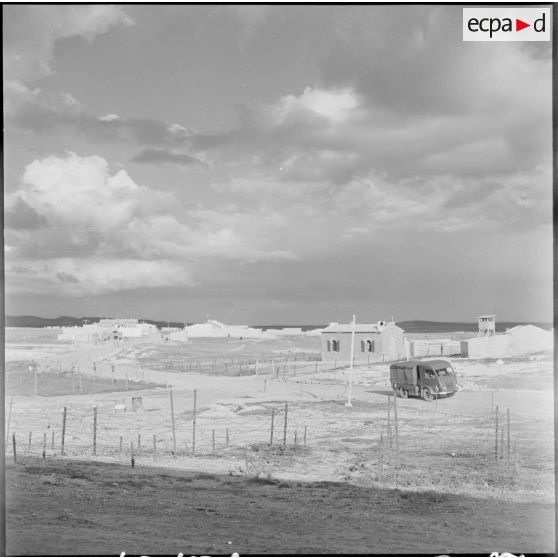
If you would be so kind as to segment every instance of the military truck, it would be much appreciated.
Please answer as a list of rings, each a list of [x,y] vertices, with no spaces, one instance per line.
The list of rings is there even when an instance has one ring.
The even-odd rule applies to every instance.
[[[410,360],[395,363],[390,366],[390,379],[393,390],[401,397],[417,396],[427,401],[441,397],[451,396],[458,391],[456,376],[451,363],[445,360]]]

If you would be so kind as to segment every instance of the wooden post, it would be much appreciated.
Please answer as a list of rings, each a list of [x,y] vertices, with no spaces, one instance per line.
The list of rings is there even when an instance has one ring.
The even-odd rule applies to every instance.
[[[383,434],[380,434],[379,447],[378,469],[378,479],[381,483],[382,480],[383,466]]]
[[[272,375],[272,377],[275,376],[275,371],[274,360],[272,357],[271,361]]]
[[[507,459],[510,460],[511,450],[510,426],[510,411],[508,407],[507,410]]]
[[[396,448],[399,452],[399,434],[398,424],[397,403],[397,397],[394,389],[394,412],[395,434]]]
[[[10,402],[8,418],[6,432],[6,446],[8,446],[9,438],[10,425],[11,421],[12,409],[14,398],[12,395]]]
[[[138,447],[137,454],[139,457],[142,453],[141,439],[141,435],[142,434],[138,433]]]
[[[30,430],[28,440],[28,452],[29,454],[31,450],[32,440],[32,433]]]
[[[192,448],[192,455],[195,456],[195,451],[196,429],[196,423],[197,401],[197,390],[194,390],[193,416],[193,422],[192,429],[193,427]]]
[[[498,406],[496,406],[495,427],[495,459],[497,462],[498,458],[498,425],[499,413]]]
[[[297,443],[297,430],[295,427],[294,440],[294,445],[296,449]]]
[[[287,432],[288,412],[288,403],[285,403],[284,420],[284,425],[283,442],[283,446],[284,450],[286,448]]]
[[[156,463],[157,460],[157,443],[156,436],[157,435],[153,434],[153,458]]]
[[[43,435],[43,451],[42,453],[43,461],[46,457],[46,451],[47,439],[46,432],[44,432]]]
[[[318,371],[318,362],[316,359],[315,364],[315,372],[317,375]]]
[[[215,451],[215,431],[213,428],[212,433],[212,451]]]
[[[304,426],[304,447],[306,447],[307,439],[307,426]]]
[[[171,421],[173,440],[173,455],[176,456],[176,441],[175,420],[174,411],[173,396],[173,392],[171,388],[170,393],[170,405],[171,417]]]
[[[225,444],[227,449],[229,446],[229,430],[230,429],[226,428],[226,439]]]
[[[120,436],[119,449],[120,456],[122,454],[123,448],[123,440],[122,436]]]
[[[500,459],[504,459],[504,421],[502,416],[502,427],[500,430]]]
[[[134,468],[135,466],[134,452],[134,448],[133,441],[130,442],[131,454],[131,467]]]
[[[63,414],[62,432],[61,441],[61,456],[65,455],[64,454],[65,434],[66,425],[67,411],[67,407],[64,407]]]
[[[389,433],[391,429],[390,415],[391,401],[391,396],[388,396],[387,418],[387,424],[388,438],[389,440]]]
[[[275,411],[276,410],[272,409],[271,414],[271,420],[270,439],[270,446],[274,445],[273,444],[274,426],[274,417]]]
[[[115,383],[115,368],[114,364],[111,365],[112,379],[112,383]]]
[[[128,372],[126,369],[125,374],[125,387],[127,391],[128,389]]]
[[[12,434],[13,448],[13,457],[14,463],[17,463],[17,457],[16,446],[16,442],[15,433]]]
[[[264,393],[266,393],[267,379],[264,379]]]
[[[55,433],[53,429],[52,433],[52,437],[51,448],[54,449],[55,447]]]
[[[97,437],[97,414],[98,410],[96,405],[93,411],[94,418],[93,419],[93,453],[94,457],[96,455]]]
[[[240,362],[239,365],[239,376],[243,375],[242,374],[242,362]]]

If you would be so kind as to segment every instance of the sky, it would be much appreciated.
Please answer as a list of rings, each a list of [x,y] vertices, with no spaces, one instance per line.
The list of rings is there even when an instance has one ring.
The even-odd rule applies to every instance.
[[[101,5],[3,5],[5,270],[6,314],[133,317],[194,322],[211,317],[231,324],[323,324],[335,321],[413,320],[472,321],[481,313],[496,313],[499,321],[552,321],[552,190],[551,43],[462,42],[462,10],[459,6],[335,5]]]

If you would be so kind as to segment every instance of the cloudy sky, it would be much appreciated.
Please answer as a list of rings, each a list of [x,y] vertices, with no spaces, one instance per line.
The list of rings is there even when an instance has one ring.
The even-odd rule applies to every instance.
[[[457,6],[218,6],[4,5],[5,237],[6,307],[7,314],[128,316],[187,321],[204,320],[206,315],[231,323],[268,323],[315,324],[350,320],[354,312],[362,322],[390,318],[472,321],[480,312],[495,312],[501,320],[550,320],[552,301],[551,68],[550,43],[462,43],[462,9]]]

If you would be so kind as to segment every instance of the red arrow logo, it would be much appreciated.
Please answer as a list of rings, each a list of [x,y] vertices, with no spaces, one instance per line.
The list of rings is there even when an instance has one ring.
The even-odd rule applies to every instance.
[[[516,18],[516,32],[524,29],[531,26],[527,23],[521,20]]]

